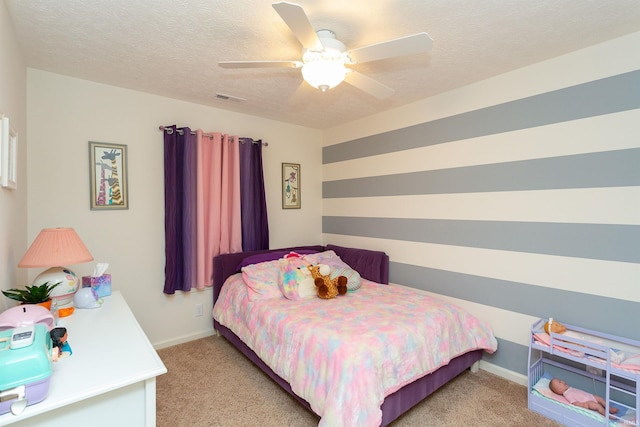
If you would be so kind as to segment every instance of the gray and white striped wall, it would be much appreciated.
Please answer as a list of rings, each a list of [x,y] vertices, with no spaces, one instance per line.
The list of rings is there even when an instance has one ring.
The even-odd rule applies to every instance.
[[[323,151],[323,236],[324,242],[385,250],[391,257],[390,283],[423,290],[461,305],[490,322],[499,340],[499,351],[483,360],[495,369],[522,379],[525,374],[530,324],[539,318],[553,317],[560,321],[640,340],[640,32],[525,68],[420,102],[405,108],[327,131]]]

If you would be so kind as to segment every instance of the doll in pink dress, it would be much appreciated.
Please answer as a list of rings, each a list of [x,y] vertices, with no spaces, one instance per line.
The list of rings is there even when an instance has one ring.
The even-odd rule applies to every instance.
[[[563,381],[557,378],[554,378],[550,381],[549,386],[550,390],[556,394],[564,396],[570,403],[576,406],[591,410],[598,411],[601,415],[605,415],[606,401],[600,396],[595,395],[576,388],[570,387]],[[610,413],[615,414],[619,410],[616,408],[610,408]]]

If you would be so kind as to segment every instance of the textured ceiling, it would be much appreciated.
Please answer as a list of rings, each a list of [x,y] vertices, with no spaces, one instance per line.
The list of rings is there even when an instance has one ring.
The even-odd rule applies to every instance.
[[[295,69],[257,69],[231,70],[218,67],[217,61],[266,60],[300,60],[301,46],[267,0],[5,0],[27,66],[79,78],[320,129],[331,127],[440,93],[518,68],[640,30],[640,0],[626,0],[301,0],[297,2],[304,8],[314,29],[331,29],[349,49],[425,31],[434,39],[432,52],[366,63],[353,68],[397,90],[391,98],[381,101],[344,83],[326,93],[313,89],[302,81],[300,71]],[[223,101],[216,98],[217,93],[243,98],[243,102]]]

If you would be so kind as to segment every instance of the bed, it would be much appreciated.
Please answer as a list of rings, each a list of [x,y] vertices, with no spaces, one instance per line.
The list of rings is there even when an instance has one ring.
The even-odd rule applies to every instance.
[[[497,343],[490,329],[481,321],[467,313],[451,315],[465,318],[463,322],[470,332],[458,333],[469,341],[463,351],[457,347],[449,351],[456,354],[446,355],[438,351],[419,351],[413,348],[415,341],[395,350],[398,357],[389,357],[381,362],[374,361],[379,355],[364,355],[360,366],[376,363],[382,363],[371,368],[373,373],[388,370],[399,380],[397,384],[388,384],[388,377],[375,384],[359,373],[349,380],[348,388],[355,385],[356,390],[347,390],[344,384],[310,384],[310,378],[322,375],[345,378],[353,373],[347,372],[349,361],[361,356],[344,356],[341,352],[343,345],[337,349],[331,347],[342,329],[357,330],[368,337],[365,347],[374,347],[372,341],[390,342],[417,324],[431,324],[431,321],[417,322],[410,326],[396,327],[395,322],[370,321],[378,316],[377,309],[372,314],[362,314],[373,294],[408,292],[402,298],[415,306],[417,299],[431,297],[400,287],[388,286],[389,276],[389,257],[383,252],[350,248],[333,245],[317,245],[220,255],[213,259],[214,328],[218,332],[303,405],[320,416],[320,425],[387,425],[423,399],[467,369],[476,366],[484,351],[492,352],[497,349]],[[291,301],[283,297],[249,302],[235,299],[245,296],[230,296],[233,289],[248,288],[239,271],[247,259],[269,259],[290,252],[303,253],[332,254],[361,275],[362,288],[331,300],[309,299],[302,301]],[[251,331],[249,326],[239,326],[238,316],[256,317],[261,315],[281,322],[285,312],[300,310],[312,317],[338,306],[344,306],[347,312],[337,316],[333,311],[327,311],[332,319],[339,317],[349,320],[338,327],[327,321],[331,328],[319,333],[304,331],[300,325],[307,319],[295,321],[295,335],[288,334],[289,341],[283,343],[265,342],[270,351],[259,348],[258,340],[275,340],[273,331],[283,329],[282,324],[271,325],[261,318]],[[302,350],[304,336],[312,340],[317,336],[328,337],[329,343],[313,343],[315,349],[322,348],[342,362],[330,361],[320,369],[295,354],[308,356],[308,350]],[[448,345],[451,334],[446,327],[438,326],[439,335],[421,346],[441,348]],[[433,359],[438,366],[425,366],[404,368],[405,361],[428,353],[427,359]],[[397,317],[426,316],[424,308],[411,314],[404,305]],[[296,368],[277,366],[282,357],[289,357],[285,365],[302,365]],[[366,325],[356,325],[355,318],[368,319]],[[368,400],[364,402],[353,400],[361,394]],[[347,313],[355,307],[362,311]],[[438,310],[438,317],[448,317]],[[317,400],[318,393],[322,394],[320,404]],[[385,334],[394,335],[388,341]],[[448,309],[453,305],[442,302]],[[301,376],[306,383],[300,386]],[[225,310],[236,312],[225,314]]]

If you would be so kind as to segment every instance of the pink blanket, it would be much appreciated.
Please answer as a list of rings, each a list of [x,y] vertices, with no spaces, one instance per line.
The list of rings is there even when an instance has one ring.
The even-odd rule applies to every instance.
[[[475,349],[484,349],[493,353],[497,348],[496,339],[487,325],[457,306],[405,288],[381,285],[364,280],[362,286],[358,291],[330,300],[315,299],[296,301],[280,298],[249,302],[242,277],[238,274],[228,279],[214,308],[214,318],[237,335],[275,372],[289,382],[294,392],[309,402],[313,410],[322,417],[319,426],[379,426],[382,419],[380,407],[385,397],[405,385],[447,364],[452,358]]]

